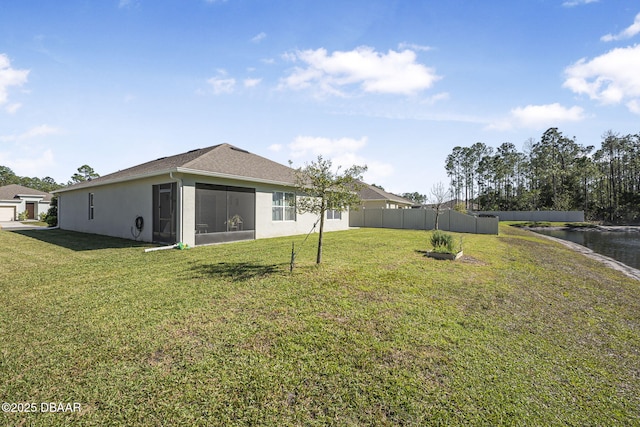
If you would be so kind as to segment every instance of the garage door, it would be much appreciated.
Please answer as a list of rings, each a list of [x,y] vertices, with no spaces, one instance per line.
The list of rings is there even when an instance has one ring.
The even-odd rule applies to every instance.
[[[0,221],[10,221],[14,220],[14,218],[15,208],[13,207],[0,206]]]

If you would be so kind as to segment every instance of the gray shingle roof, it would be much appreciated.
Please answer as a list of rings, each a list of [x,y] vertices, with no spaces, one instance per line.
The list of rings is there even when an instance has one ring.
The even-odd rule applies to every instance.
[[[365,183],[361,183],[363,186],[359,193],[360,198],[364,201],[369,200],[380,200],[391,201],[404,204],[412,205],[414,204],[412,201],[388,192],[374,186]]]
[[[16,199],[18,195],[42,196],[44,201],[51,201],[52,195],[49,193],[33,189],[19,185],[15,184],[11,184],[4,186],[0,187],[0,200],[12,200]]]
[[[233,178],[249,181],[255,181],[294,185],[294,174],[291,168],[226,143],[201,149],[193,150],[172,156],[161,158],[126,169],[67,187],[57,191],[59,192],[129,180],[172,172],[181,172]]]

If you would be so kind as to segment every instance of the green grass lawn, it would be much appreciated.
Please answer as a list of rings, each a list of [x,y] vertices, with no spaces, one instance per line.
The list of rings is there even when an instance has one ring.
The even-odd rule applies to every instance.
[[[640,283],[525,230],[501,225],[499,236],[463,235],[464,257],[456,263],[425,258],[429,233],[422,231],[363,229],[325,234],[324,264],[315,266],[315,242],[310,237],[300,253],[295,271],[288,273],[291,242],[301,243],[303,236],[145,253],[140,243],[56,230],[0,231],[0,401],[14,403],[36,403],[38,413],[1,413],[0,425],[138,425],[159,426],[274,425],[493,425],[640,425]],[[81,403],[80,413],[40,413],[42,402]]]
[[[31,220],[29,221],[21,221],[22,224],[26,225],[42,227],[47,227],[48,225],[49,224],[43,221],[35,221]]]

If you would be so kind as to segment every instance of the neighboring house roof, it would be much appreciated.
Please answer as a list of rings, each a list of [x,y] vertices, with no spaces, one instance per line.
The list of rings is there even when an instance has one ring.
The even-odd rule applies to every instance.
[[[49,193],[33,189],[19,185],[15,184],[10,184],[5,186],[0,187],[0,200],[11,201],[22,198],[20,196],[42,197],[42,201],[50,202],[53,196]]]
[[[410,206],[414,204],[413,201],[407,199],[385,191],[375,186],[360,182],[363,186],[359,193],[360,199],[363,201],[390,201],[401,204]]]
[[[250,181],[293,185],[295,184],[293,169],[226,143],[205,148],[194,150],[172,156],[161,158],[110,174],[79,183],[56,191],[60,192],[101,185],[164,174],[172,172],[189,173]]]
[[[451,199],[451,200],[443,202],[440,206],[441,209],[455,209],[455,207],[459,204],[464,202],[463,200],[455,199]],[[437,204],[430,203],[432,204],[426,204],[422,205],[422,207],[430,209],[434,209],[436,205]]]

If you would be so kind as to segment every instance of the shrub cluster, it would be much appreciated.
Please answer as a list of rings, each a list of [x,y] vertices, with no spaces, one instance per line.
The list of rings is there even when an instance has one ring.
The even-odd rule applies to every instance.
[[[443,232],[439,230],[435,230],[431,235],[431,243],[433,247],[435,252],[440,252],[455,253],[454,243],[453,236],[449,234]]]
[[[58,205],[58,201],[57,197],[54,197],[51,202],[49,209],[45,216],[44,220],[50,227],[54,227],[57,226],[58,222],[58,208],[57,210]]]

